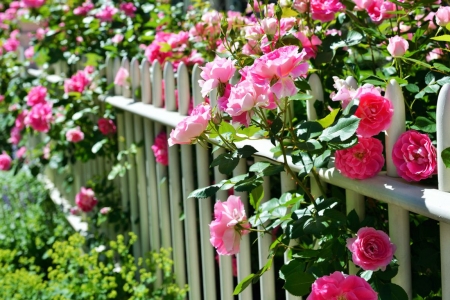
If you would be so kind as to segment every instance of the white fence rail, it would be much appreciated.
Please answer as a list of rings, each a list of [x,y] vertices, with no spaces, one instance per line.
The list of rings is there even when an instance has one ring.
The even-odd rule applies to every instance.
[[[197,83],[200,71],[197,65],[190,75],[185,65],[181,63],[175,73],[171,64],[167,62],[162,70],[157,60],[151,64],[147,60],[107,59],[106,77],[111,84],[120,66],[129,69],[131,76],[131,87],[123,88],[116,86],[113,93],[104,100],[124,112],[117,115],[117,123],[120,151],[135,143],[144,141],[144,145],[129,162],[133,167],[118,182],[125,208],[130,206],[133,229],[139,236],[139,242],[133,251],[138,254],[164,247],[173,247],[174,270],[179,284],[189,284],[189,299],[235,299],[232,294],[236,282],[233,278],[232,257],[220,256],[218,269],[214,250],[209,241],[209,226],[213,212],[213,199],[188,199],[189,192],[226,178],[215,169],[210,173],[209,166],[214,154],[198,145],[175,145],[169,149],[169,166],[165,167],[155,162],[151,147],[157,134],[165,130],[168,135],[173,127],[187,115],[190,101],[196,104],[203,102]],[[418,184],[408,183],[398,177],[392,162],[391,150],[399,135],[405,131],[404,101],[400,86],[393,79],[386,88],[386,96],[394,105],[394,120],[386,135],[387,171],[373,178],[361,181],[346,178],[333,168],[319,170],[320,179],[325,183],[338,186],[346,190],[347,211],[355,209],[361,219],[365,216],[364,199],[368,197],[388,203],[389,219],[389,233],[397,248],[396,256],[400,263],[399,271],[393,282],[403,287],[411,298],[412,294],[409,222],[409,211],[440,221],[442,292],[444,300],[450,300],[450,192],[450,170],[446,169],[439,154],[438,176],[439,187],[434,189]],[[258,258],[251,253],[249,234],[243,238],[240,252],[237,256],[237,279],[241,280],[253,270],[257,270],[265,264],[268,248],[272,240],[270,236],[259,237],[257,244]],[[437,111],[437,148],[439,153],[450,144],[450,85],[446,84],[442,89],[439,96]],[[270,269],[261,279],[256,287],[247,289],[237,297],[242,300],[255,299],[271,300],[280,298],[280,291],[276,294],[275,269]],[[107,162],[99,160],[93,164],[76,164],[72,171],[76,176],[74,191],[78,189],[90,175],[108,170]],[[274,161],[283,159],[272,157],[270,141],[254,141],[250,144],[258,150],[254,157],[254,161],[269,160]],[[314,74],[310,79],[314,99],[323,100],[323,93],[319,78]],[[283,173],[280,179],[282,192],[295,188],[295,184]],[[247,173],[248,161],[242,160],[233,175]],[[264,181],[265,201],[270,198],[269,181],[269,177]],[[316,119],[312,102],[307,105],[309,119]],[[216,199],[226,200],[227,191],[218,191]],[[240,195],[247,206],[247,194]],[[347,78],[350,84],[357,84],[353,78]],[[287,294],[285,299],[300,299]],[[357,269],[353,265],[349,272],[356,273]],[[178,89],[178,106],[174,90]],[[310,188],[317,190],[317,183]],[[164,92],[161,90],[164,79]]]

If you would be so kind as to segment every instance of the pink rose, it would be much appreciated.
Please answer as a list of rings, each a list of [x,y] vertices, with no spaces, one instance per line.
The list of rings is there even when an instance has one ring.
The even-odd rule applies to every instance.
[[[104,118],[100,118],[98,121],[98,127],[101,133],[106,136],[112,134],[114,134],[116,131],[116,126],[113,120]]]
[[[22,0],[21,2],[23,3],[25,7],[30,8],[38,8],[44,5],[45,4],[45,0]]]
[[[71,207],[69,211],[71,215],[72,215],[76,216],[80,214],[80,210],[79,208],[75,206],[76,207]]]
[[[358,108],[354,115],[361,119],[357,130],[357,134],[363,137],[368,137],[373,136],[388,128],[390,125],[394,111],[392,103],[387,99],[381,96],[376,95],[369,92],[370,93],[365,93],[360,96],[360,102]]]
[[[386,267],[391,261],[395,252],[396,247],[390,240],[389,236],[383,231],[368,227],[365,227],[358,230],[356,237],[347,239],[347,247],[352,253],[352,259],[354,264],[360,267],[364,270],[369,270],[376,271],[380,269],[385,272]]]
[[[11,37],[4,42],[3,47],[6,52],[13,52],[17,50],[20,45],[20,41],[15,38],[16,37]]]
[[[95,17],[99,19],[102,22],[111,22],[113,19],[113,17],[118,11],[115,7],[107,5],[102,10],[95,14]]]
[[[228,255],[237,254],[239,251],[241,236],[249,233],[248,229],[250,227],[245,214],[245,209],[240,197],[232,195],[228,197],[227,201],[223,202],[217,201],[214,207],[214,219],[210,225],[210,242],[216,249],[219,255]]]
[[[19,148],[16,153],[16,157],[20,159],[21,158],[25,155],[27,149],[25,148],[27,147],[22,146],[24,147]]]
[[[32,59],[34,55],[34,47],[32,46],[28,47],[24,52],[24,54],[25,58],[30,59]]]
[[[211,118],[211,107],[207,104],[200,104],[192,111],[191,115],[184,119],[184,120],[177,124],[176,128],[171,131],[170,137],[168,140],[169,147],[175,144],[189,144],[194,143],[197,139],[206,129]]]
[[[389,38],[389,43],[387,47],[388,52],[394,57],[403,56],[406,52],[408,50],[409,46],[408,42],[403,38],[399,36],[395,36],[391,38]]]
[[[33,106],[32,108],[25,118],[25,125],[30,126],[35,130],[41,132],[48,132],[52,118],[52,103],[48,102],[43,103],[39,103]]]
[[[437,157],[436,150],[427,134],[422,134],[414,130],[409,130],[402,134],[394,145],[392,153],[393,162],[397,169],[398,174],[404,179],[408,181],[419,181],[427,178],[436,173]]]
[[[152,148],[154,154],[157,162],[163,165],[167,166],[168,164],[168,152],[167,135],[165,131],[161,131],[156,137],[154,143],[151,148]]]
[[[100,209],[100,214],[105,215],[109,214],[111,211],[112,210],[111,207],[104,207]]]
[[[4,95],[0,95],[0,103],[4,101],[5,97]],[[0,53],[0,55],[1,55],[1,54]]]
[[[27,110],[23,110],[23,111],[19,113],[15,121],[15,127],[16,127],[20,130],[22,130],[25,126],[25,118],[28,113],[28,111]]]
[[[227,84],[234,74],[236,70],[232,61],[225,58],[216,57],[213,62],[209,62],[203,67],[201,67],[202,71],[200,75],[203,80],[197,81],[202,89],[202,96],[206,97],[208,93],[218,86],[220,83]]]
[[[263,29],[265,34],[270,35],[274,35],[278,30],[278,20],[275,18],[266,18],[262,20],[261,19],[261,23],[262,29]]]
[[[94,6],[91,2],[87,1],[82,4],[82,6],[76,7],[73,11],[74,15],[78,15],[85,16],[94,8]]]
[[[117,34],[110,40],[114,43],[117,44],[123,41],[124,36],[121,34]]]
[[[98,201],[95,197],[95,194],[93,190],[89,188],[81,187],[81,188],[80,192],[76,194],[75,201],[77,206],[84,212],[89,212],[97,205]]]
[[[302,13],[306,13],[308,10],[308,1],[306,0],[294,0],[292,4],[292,8],[296,9],[298,12]]]
[[[91,81],[88,77],[86,72],[84,70],[80,70],[68,80],[67,78],[64,84],[64,89],[65,93],[76,92],[82,93],[85,89],[91,82]]]
[[[129,74],[128,70],[122,67],[120,67],[115,77],[114,84],[121,86],[125,86],[128,78],[129,78]]]
[[[9,142],[14,145],[18,145],[21,139],[21,131],[18,127],[14,127],[11,129]]]
[[[37,87],[33,87],[28,93],[27,98],[27,105],[32,106],[33,106],[39,103],[46,103],[47,90],[45,87],[41,86],[35,86]]]
[[[80,129],[80,127],[76,127],[78,128],[69,129],[66,133],[66,140],[70,142],[76,143],[82,141],[84,138],[84,134]]]
[[[450,7],[448,6],[441,6],[437,11],[435,15],[436,17],[436,22],[439,26],[444,27],[448,24],[450,23]]]
[[[311,0],[310,4],[310,8],[312,13],[312,19],[317,20],[324,22],[329,22],[335,20],[335,14],[340,11],[344,11],[345,7],[339,0]]]
[[[354,179],[364,179],[373,177],[379,173],[384,165],[383,148],[382,144],[379,140],[372,137],[366,138],[358,137],[358,144],[350,148],[342,150],[337,150],[335,154],[335,167],[345,176]]]
[[[0,170],[5,171],[9,170],[11,166],[12,160],[10,156],[9,156],[4,150],[2,154],[0,154]]]
[[[354,275],[347,275],[337,271],[328,276],[324,276],[316,280],[313,284],[311,293],[306,300],[330,300],[334,299],[336,300],[340,299],[357,300],[378,300],[378,295],[364,279]]]
[[[134,17],[136,9],[137,9],[132,2],[124,2],[120,4],[119,9],[124,12],[126,16],[130,17]]]

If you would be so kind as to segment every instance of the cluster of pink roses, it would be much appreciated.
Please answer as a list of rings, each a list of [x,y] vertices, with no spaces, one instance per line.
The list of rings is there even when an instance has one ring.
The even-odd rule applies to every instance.
[[[69,79],[66,79],[64,83],[64,89],[65,93],[75,92],[82,93],[87,87],[91,82],[91,80],[89,76],[91,72],[92,67],[87,66],[84,70],[80,70]]]
[[[133,3],[134,2],[122,2],[119,6],[119,10],[110,3],[104,5],[96,10],[94,10],[94,4],[89,0],[87,0],[80,6],[74,8],[73,11],[74,15],[86,16],[90,14],[94,16],[102,22],[112,22],[114,18],[120,10],[124,16],[133,18],[137,9]]]
[[[167,166],[168,164],[168,150],[167,135],[165,131],[161,131],[155,138],[154,144],[151,147],[155,156],[157,162],[163,165]]]

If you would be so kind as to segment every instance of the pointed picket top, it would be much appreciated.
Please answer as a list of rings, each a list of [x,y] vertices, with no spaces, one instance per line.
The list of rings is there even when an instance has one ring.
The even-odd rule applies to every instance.
[[[201,93],[201,89],[198,82],[201,79],[200,74],[202,71],[199,65],[195,64],[193,68],[192,75],[192,79],[191,81],[194,105],[195,106],[196,106],[204,101],[204,100]]]
[[[121,61],[119,57],[115,57],[114,60],[113,70],[112,77],[112,82],[114,82],[116,75],[121,65]],[[114,95],[122,95],[122,87],[114,84]]]
[[[322,86],[321,81],[318,75],[314,73],[309,77],[308,82],[311,88],[311,90],[307,92],[314,97],[310,99],[308,99],[306,104],[307,112],[307,116],[308,120],[316,120],[317,118],[317,114],[315,109],[314,104],[316,100],[321,101],[323,102],[324,100],[323,90]]]
[[[144,58],[141,63],[140,68],[141,73],[140,78],[141,82],[140,87],[141,85],[141,101],[146,104],[151,104],[151,94],[152,88],[151,90],[150,73],[150,65],[147,59],[145,58]]]
[[[129,98],[131,97],[131,89],[129,81],[129,78],[126,82],[126,83],[122,88],[122,96]],[[129,61],[127,57],[122,58],[121,67],[127,70],[131,77],[130,69],[130,65]]]
[[[395,143],[398,139],[401,134],[405,132],[406,128],[405,123],[405,102],[403,94],[400,86],[395,79],[391,79],[387,85],[386,90],[385,97],[390,100],[393,105],[394,109],[394,113],[392,119],[390,127],[386,130],[385,141],[387,175],[393,177],[398,177],[398,174],[392,158],[392,151]]]
[[[437,158],[438,166],[437,164],[438,176],[438,186],[440,191],[450,192],[450,169],[446,167],[441,157],[442,151],[450,146],[450,84],[446,83],[441,89],[438,97],[436,113],[437,146]]]
[[[165,106],[166,110],[171,111],[176,111],[175,87],[175,80],[174,75],[173,66],[171,62],[166,62],[164,66],[163,76],[164,80],[164,92]]]
[[[163,106],[162,89],[162,75],[161,66],[159,62],[160,61],[154,60],[152,64],[151,70],[151,74],[152,96],[152,103],[155,107],[159,107],[159,108]]]
[[[178,65],[177,76],[178,99],[179,105],[179,113],[182,115],[188,115],[189,106],[190,98],[189,75],[188,72],[186,65],[182,62]]]
[[[135,56],[131,61],[130,68],[131,88],[131,92],[133,100],[137,102],[137,101],[141,102],[141,95],[139,95],[138,90],[140,86],[140,68],[139,61]]]
[[[350,87],[356,90],[358,87],[358,83],[354,77],[350,76],[348,76],[345,81]]]

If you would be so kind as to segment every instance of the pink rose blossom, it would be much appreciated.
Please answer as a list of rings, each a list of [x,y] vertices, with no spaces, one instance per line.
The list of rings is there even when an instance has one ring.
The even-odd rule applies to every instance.
[[[105,22],[111,22],[113,19],[113,17],[118,11],[115,7],[107,5],[102,10],[95,14],[95,17],[99,19],[100,21]]]
[[[84,134],[80,129],[80,127],[76,127],[78,128],[69,129],[66,133],[66,140],[70,142],[76,143],[82,141],[84,138]]]
[[[82,6],[76,7],[73,12],[75,14],[73,15],[77,15],[86,16],[94,7],[94,6],[91,2],[87,1],[82,4]]]
[[[72,215],[76,216],[80,214],[81,212],[79,208],[75,206],[76,207],[71,207],[69,211],[71,215]]]
[[[18,127],[14,127],[11,129],[9,142],[14,145],[18,145],[21,139],[21,131]]]
[[[25,118],[28,113],[28,111],[27,110],[23,110],[23,111],[19,113],[15,121],[15,127],[16,127],[20,130],[22,130],[25,126]]]
[[[367,179],[376,176],[381,170],[384,165],[383,146],[379,140],[372,137],[366,138],[358,137],[358,144],[350,148],[342,150],[337,150],[335,154],[335,167],[345,176],[354,179]]]
[[[302,13],[306,13],[308,10],[308,0],[294,0],[292,4],[292,8],[293,8],[299,12]]]
[[[213,62],[209,62],[203,67],[201,67],[202,71],[200,75],[203,80],[197,81],[202,89],[202,96],[206,97],[208,93],[218,86],[220,83],[225,84],[232,78],[236,70],[232,61],[225,58],[216,57]]]
[[[394,111],[392,103],[387,99],[381,96],[375,94],[369,93],[365,93],[360,96],[360,100],[358,108],[354,115],[361,119],[357,130],[357,134],[363,137],[368,137],[376,135],[382,131],[387,129],[391,125],[392,118]]]
[[[189,116],[177,124],[176,128],[171,131],[170,137],[168,140],[169,147],[175,144],[190,144],[196,141],[196,140],[206,129],[211,118],[211,107],[207,104],[201,104],[195,107],[190,116]]]
[[[391,261],[397,247],[391,242],[389,237],[385,232],[368,227],[365,227],[358,230],[356,237],[347,239],[347,247],[352,253],[352,259],[354,264],[365,270],[377,271],[379,269],[385,271],[386,267]]]
[[[427,62],[429,62],[436,59],[440,59],[444,54],[443,50],[439,48],[435,48],[428,53],[426,57]]]
[[[10,37],[4,42],[3,47],[6,52],[13,52],[17,50],[20,45],[20,41],[14,37]]]
[[[306,300],[357,300],[378,300],[378,295],[372,288],[369,283],[362,278],[355,275],[347,275],[337,271],[328,276],[324,276],[318,279],[313,283],[311,292]]]
[[[44,39],[46,34],[48,30],[49,29],[39,28],[36,31],[36,39],[40,41]]]
[[[27,149],[25,148],[27,147],[22,146],[24,147],[19,148],[16,153],[16,157],[20,159],[21,158],[23,158],[25,154]]]
[[[319,20],[323,22],[329,22],[334,20],[336,13],[344,10],[345,6],[338,0],[310,0],[310,7],[312,14],[312,18],[315,20]]]
[[[118,85],[119,86],[125,86],[127,82],[128,77],[129,79],[129,74],[128,70],[122,67],[120,67],[116,75],[114,80],[114,84]]]
[[[441,6],[437,11],[435,15],[436,17],[436,22],[438,26],[444,27],[448,24],[450,23],[450,7],[448,6]]]
[[[64,89],[65,93],[75,92],[79,92],[80,93],[84,91],[87,86],[91,83],[91,81],[87,76],[86,72],[82,70],[80,70],[68,80],[67,78],[64,84]]]
[[[427,178],[436,173],[437,157],[436,150],[427,134],[422,134],[414,130],[409,130],[402,134],[394,145],[392,153],[393,162],[397,169],[398,174],[404,179],[408,181],[419,181]]]
[[[244,206],[239,196],[230,195],[226,202],[216,201],[214,208],[214,219],[210,225],[210,236],[211,234],[210,243],[216,248],[219,255],[230,255],[239,253],[241,235],[242,236],[249,233],[248,228],[250,228],[245,212]]]
[[[100,209],[100,214],[105,215],[109,214],[111,211],[112,210],[111,207],[104,207]]]
[[[30,126],[35,130],[41,132],[47,132],[50,128],[50,123],[52,120],[52,102],[47,102],[45,103],[39,103],[33,106],[30,111],[25,118],[25,125]]]
[[[120,4],[119,9],[124,12],[126,16],[130,17],[134,17],[135,13],[135,12],[137,9],[132,2],[124,2]]]
[[[33,87],[28,93],[27,98],[27,105],[29,106],[33,106],[39,103],[46,103],[47,90],[45,87],[41,86],[35,86],[37,87]]]
[[[76,194],[75,201],[77,206],[84,212],[89,212],[97,205],[98,201],[95,197],[95,194],[93,190],[89,188],[81,187],[81,188],[80,192]]]
[[[274,35],[278,30],[278,20],[275,18],[266,18],[262,20],[261,21],[261,25],[263,30],[265,34],[270,35]]]
[[[309,63],[303,62],[305,53],[298,53],[298,46],[284,46],[273,51],[255,60],[254,64],[248,69],[248,72],[256,83],[262,85],[267,84],[271,84],[271,90],[276,95],[278,99],[294,95],[297,93],[297,89],[294,83],[294,79],[307,73]],[[275,80],[277,81],[273,84],[270,83]]]
[[[5,171],[9,170],[11,167],[12,160],[10,156],[9,156],[4,150],[2,154],[0,154],[0,170]]]
[[[157,162],[163,165],[167,166],[168,164],[168,152],[167,135],[165,131],[161,131],[156,137],[154,143],[151,147],[155,156]]]
[[[5,97],[4,95],[0,95],[0,103],[4,101]],[[0,53],[0,55],[1,55],[1,54]]]
[[[84,72],[87,74],[92,74],[95,70],[94,66],[88,65],[84,68]]]
[[[42,149],[43,153],[43,158],[47,160],[49,160],[51,156],[51,153],[50,144],[48,144]]]
[[[34,55],[34,47],[32,46],[28,47],[24,52],[24,54],[25,58],[30,59],[32,59]]]
[[[116,131],[116,126],[113,120],[104,118],[100,118],[98,121],[98,127],[101,133],[106,136],[112,134],[114,134]]]
[[[388,52],[392,55],[390,56],[397,57],[402,56],[405,54],[409,47],[408,41],[399,36],[395,36],[391,38],[389,38],[389,43],[387,47]]]
[[[124,37],[122,34],[116,34],[111,40],[113,43],[117,44],[122,42]]]
[[[28,8],[38,8],[44,5],[45,4],[45,0],[21,0],[21,4],[22,2],[24,6]]]

